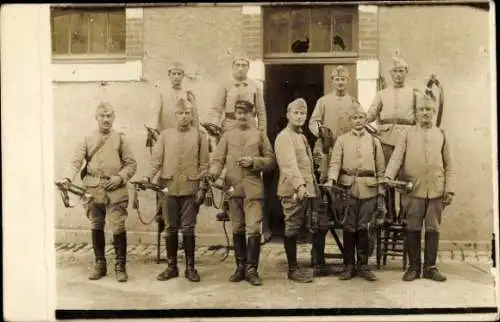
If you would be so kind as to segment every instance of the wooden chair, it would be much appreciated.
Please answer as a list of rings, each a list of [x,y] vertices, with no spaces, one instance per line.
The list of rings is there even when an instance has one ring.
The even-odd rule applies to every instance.
[[[406,224],[405,220],[406,216],[405,210],[400,207],[399,211],[395,211],[395,194],[390,194],[388,199],[389,205],[389,212],[388,219],[382,224],[378,226],[376,240],[377,238],[376,247],[376,255],[377,269],[381,268],[381,262],[383,266],[387,265],[387,256],[396,257],[402,257],[403,261],[403,270],[405,270],[407,265],[407,255],[406,232]]]

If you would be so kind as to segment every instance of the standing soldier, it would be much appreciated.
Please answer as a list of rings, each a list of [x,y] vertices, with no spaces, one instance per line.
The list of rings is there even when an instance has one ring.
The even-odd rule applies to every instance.
[[[209,172],[213,179],[217,178],[223,167],[227,167],[226,183],[235,189],[229,201],[229,210],[233,233],[233,239],[236,263],[236,271],[230,278],[230,282],[238,282],[245,279],[253,285],[263,285],[257,271],[260,256],[261,226],[263,215],[263,208],[264,188],[261,176],[261,171],[271,171],[275,165],[275,160],[271,145],[266,135],[261,131],[250,125],[253,103],[242,100],[237,100],[234,107],[237,126],[224,133],[216,149]]]
[[[195,267],[195,226],[197,213],[205,194],[206,187],[200,185],[199,181],[208,167],[208,143],[206,137],[193,124],[193,107],[188,100],[180,99],[176,105],[175,115],[177,119],[176,128],[170,128],[161,132],[157,143],[154,147],[150,164],[144,180],[149,182],[160,171],[159,184],[168,189],[166,198],[161,198],[163,214],[166,225],[166,236],[168,268],[157,276],[157,280],[164,281],[179,276],[177,264],[178,238],[179,228],[182,232],[186,262],[185,277],[191,282],[200,282],[200,277]]]
[[[107,275],[107,267],[105,255],[105,221],[107,217],[113,228],[113,241],[116,257],[115,270],[117,282],[125,282],[129,279],[126,270],[126,259],[127,249],[126,226],[128,199],[128,190],[126,186],[127,181],[135,174],[137,167],[136,161],[126,138],[112,128],[115,117],[114,109],[108,102],[101,102],[96,109],[96,119],[98,123],[98,132],[86,136],[77,147],[65,171],[65,180],[70,183],[80,169],[84,160],[86,161],[81,177],[84,185],[94,197],[87,210],[92,224],[91,236],[95,257],[95,265],[89,277],[90,280],[97,280]]]
[[[266,112],[262,90],[256,82],[247,78],[250,62],[247,58],[237,57],[233,61],[232,65],[233,73],[233,81],[222,86],[217,93],[215,100],[208,116],[209,122],[213,123],[220,126],[224,132],[238,126],[235,116],[235,102],[238,100],[245,100],[251,102],[253,106],[251,113],[253,117],[257,116],[258,128],[265,133],[267,132]],[[255,120],[251,119],[250,124],[255,127]]]
[[[368,268],[369,246],[368,226],[377,208],[384,209],[384,188],[377,182],[383,178],[385,167],[385,163],[381,143],[365,130],[366,120],[366,113],[359,104],[353,102],[354,113],[349,117],[352,124],[352,130],[340,136],[336,142],[332,154],[328,178],[334,185],[339,184],[348,189],[347,205],[348,209],[343,225],[344,269],[340,277],[341,281],[353,278],[356,272],[362,277],[369,281],[375,281],[377,276]],[[355,270],[355,254],[357,250],[358,268]]]
[[[376,121],[384,154],[385,162],[387,163],[393,151],[398,138],[408,130],[411,126],[415,125],[415,111],[417,102],[421,99],[422,95],[418,90],[405,85],[406,78],[408,73],[408,67],[405,61],[399,57],[393,57],[390,72],[391,77],[393,81],[393,86],[384,89],[378,92],[368,111],[367,122],[370,123]],[[390,200],[395,201],[395,192],[391,187],[387,192],[386,196],[390,213],[395,214],[394,204]]]
[[[424,97],[417,109],[417,125],[411,128],[403,135],[399,139],[387,167],[385,175],[386,179],[393,179],[402,167],[402,178],[413,183],[413,189],[406,200],[407,220],[407,236],[408,254],[410,262],[409,268],[403,277],[403,281],[411,281],[421,276],[421,229],[425,222],[425,245],[423,277],[436,281],[445,281],[446,277],[442,275],[436,267],[439,239],[439,231],[444,207],[451,204],[454,194],[454,179],[455,173],[449,146],[444,131],[434,126],[433,118],[437,108],[431,98]]]
[[[304,99],[299,98],[290,103],[287,108],[288,125],[278,135],[275,142],[275,151],[280,173],[277,194],[281,201],[285,218],[285,227],[284,246],[288,263],[288,278],[294,281],[307,283],[312,281],[312,276],[307,272],[298,269],[297,258],[297,240],[300,230],[306,219],[306,210],[311,205],[310,201],[318,199],[319,191],[314,173],[312,153],[302,129],[307,117],[307,104]],[[323,214],[318,217],[318,230],[327,230],[328,220]],[[320,250],[324,254],[324,248]]]
[[[347,93],[346,84],[351,79],[348,71],[344,66],[340,65],[332,71],[331,77],[334,86],[334,90],[326,95],[319,98],[309,121],[309,130],[317,137],[319,137],[319,126],[323,126],[329,129],[332,133],[332,146],[327,154],[322,154],[323,144],[321,140],[317,140],[314,149],[314,154],[319,162],[320,183],[327,181],[328,169],[331,156],[331,152],[336,139],[341,135],[348,132],[351,128],[351,123],[349,118],[355,110],[353,110],[356,99]],[[313,237],[313,250],[318,256],[318,267],[317,272],[321,275],[327,275],[327,270],[325,266],[324,254],[315,250],[324,248],[327,229],[323,230],[318,230]],[[339,203],[332,199],[333,207],[338,208]]]
[[[334,91],[319,98],[309,121],[309,130],[317,137],[319,137],[319,129],[318,124],[331,130],[334,140],[351,129],[351,123],[348,119],[353,112],[353,102],[357,102],[355,98],[349,95],[346,90],[346,85],[350,78],[348,71],[344,66],[340,65],[332,71],[331,78],[334,85]],[[320,167],[320,172],[324,182],[327,178],[328,166],[331,155],[331,150],[330,154],[321,156],[323,167]],[[322,141],[317,140],[314,150],[314,154],[322,153]]]
[[[195,96],[191,90],[183,88],[182,84],[185,76],[185,68],[183,64],[179,62],[173,62],[168,69],[168,74],[170,81],[170,86],[162,88],[155,93],[150,104],[155,111],[155,129],[159,132],[171,128],[177,128],[176,120],[176,102],[180,99],[187,100],[193,107],[193,118],[194,126],[198,128],[199,120],[198,111],[196,105],[196,100]]]

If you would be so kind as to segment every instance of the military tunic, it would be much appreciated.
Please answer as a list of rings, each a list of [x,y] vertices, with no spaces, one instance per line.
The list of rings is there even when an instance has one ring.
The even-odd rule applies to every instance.
[[[146,177],[151,179],[159,172],[159,184],[168,189],[167,197],[161,200],[163,214],[168,232],[177,232],[179,227],[185,235],[194,234],[194,230],[196,221],[197,209],[195,202],[195,195],[200,187],[200,174],[208,170],[208,144],[206,136],[193,126],[183,130],[176,128],[170,128],[161,132],[157,144],[154,146],[152,156],[147,172]]]
[[[136,173],[137,165],[134,155],[129,145],[128,141],[122,134],[113,130],[106,134],[98,132],[93,133],[87,136],[79,143],[68,164],[65,169],[64,177],[72,180],[80,170],[84,160],[88,154],[97,147],[102,139],[106,139],[104,145],[97,151],[88,164],[87,169],[87,175],[83,179],[83,184],[94,197],[94,202],[90,204],[88,211],[92,225],[92,229],[104,230],[106,216],[111,224],[114,235],[126,231],[125,223],[127,215],[128,197],[128,190],[125,183]],[[106,191],[103,187],[103,182],[108,178],[114,176],[121,176],[122,182],[118,188],[112,191]]]
[[[309,129],[317,138],[319,135],[319,130],[317,126],[317,121],[332,131],[334,141],[341,135],[347,132],[351,129],[351,123],[349,118],[355,110],[352,103],[356,101],[354,98],[347,94],[343,96],[339,96],[334,92],[332,92],[318,99],[318,100],[309,121]],[[320,173],[327,172],[327,169],[331,155],[331,149],[329,155],[325,156],[322,155],[322,141],[318,139],[314,148],[314,153],[320,153],[325,160],[320,168]]]
[[[155,91],[150,102],[152,108],[155,112],[155,120],[152,120],[155,128],[160,132],[167,129],[177,127],[177,122],[175,114],[176,107],[176,103],[179,99],[183,99],[191,103],[193,107],[192,111],[193,115],[193,125],[198,129],[199,121],[199,115],[196,103],[196,99],[194,94],[191,90],[185,89],[175,89],[171,87],[165,87]]]
[[[267,132],[267,118],[265,105],[262,91],[257,82],[250,79],[247,79],[242,81],[234,80],[229,83],[224,85],[217,91],[212,108],[209,112],[208,117],[209,122],[222,126],[223,133],[237,126],[234,113],[235,111],[235,102],[238,100],[246,100],[250,102],[254,105],[254,109],[252,112],[252,116],[257,118],[258,124],[256,124],[254,119],[250,120],[251,126],[257,126],[262,131]]]
[[[377,205],[377,200],[376,195],[385,193],[383,187],[377,184],[378,180],[383,177],[385,169],[385,164],[382,147],[379,141],[363,129],[360,131],[353,130],[340,136],[335,144],[332,154],[328,178],[339,182],[339,184],[349,189],[348,206],[349,211],[347,216],[344,220],[343,226],[345,230],[352,231],[367,229],[370,221]]]
[[[413,231],[420,231],[425,220],[425,230],[434,231],[439,231],[442,211],[442,196],[447,193],[454,193],[455,170],[449,145],[442,130],[433,126],[426,129],[418,125],[409,129],[399,140],[388,164],[385,176],[393,179],[401,168],[402,180],[413,182],[413,189],[404,200],[407,212],[408,230]]]
[[[263,209],[264,187],[261,172],[266,171],[270,171],[274,168],[276,163],[272,147],[266,135],[262,132],[254,127],[250,127],[243,129],[239,127],[235,127],[222,135],[221,140],[218,144],[211,163],[210,170],[211,174],[217,175],[221,172],[223,167],[227,167],[227,171],[225,179],[227,186],[232,186],[234,190],[229,201],[231,222],[234,234],[247,232],[250,235],[256,235],[260,234],[263,215]],[[237,164],[237,160],[242,157],[252,157],[253,163],[251,167],[247,168],[241,167]]]
[[[415,124],[415,115],[416,105],[423,95],[415,89],[407,86],[401,87],[389,87],[378,92],[367,113],[367,123],[375,121],[380,132],[380,136],[384,151],[385,160],[388,162],[390,156],[399,137],[407,131],[411,126]]]
[[[305,185],[308,198],[318,198],[319,191],[314,173],[312,152],[311,151],[306,138],[302,132],[296,132],[289,125],[279,133],[275,142],[275,151],[278,165],[280,170],[277,194],[281,201],[283,208],[285,219],[285,236],[290,236],[297,235],[306,218],[306,200],[298,201],[293,200],[293,196],[301,185]],[[326,214],[320,214],[318,221],[318,225],[320,229],[326,229],[328,225],[328,219]]]

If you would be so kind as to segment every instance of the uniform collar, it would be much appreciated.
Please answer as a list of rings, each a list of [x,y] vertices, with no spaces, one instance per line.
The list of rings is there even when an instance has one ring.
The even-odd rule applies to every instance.
[[[299,127],[298,130],[295,130],[293,126],[289,123],[287,126],[287,127],[290,131],[295,133],[302,134],[303,132],[303,131],[302,127]]]
[[[351,132],[354,136],[360,137],[364,136],[366,131],[364,130],[366,129],[363,129],[359,131],[358,131],[354,129],[352,129]]]
[[[249,83],[248,80],[248,79],[241,80],[237,80],[235,79],[233,84],[234,84],[235,87],[241,87],[239,86],[247,87]]]

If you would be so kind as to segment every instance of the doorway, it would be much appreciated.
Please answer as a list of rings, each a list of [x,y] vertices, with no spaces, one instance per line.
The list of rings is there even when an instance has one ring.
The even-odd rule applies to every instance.
[[[267,133],[273,147],[276,137],[283,128],[287,125],[286,112],[287,105],[294,100],[298,98],[302,98],[306,101],[308,106],[307,119],[303,129],[311,149],[315,146],[316,137],[309,130],[308,125],[309,119],[315,106],[317,100],[324,95],[325,86],[324,81],[324,64],[271,64],[266,66],[266,79],[264,91],[264,98],[266,103],[267,117]],[[283,214],[280,202],[276,195],[279,175],[279,171],[276,167],[273,172],[264,173],[264,178],[266,201],[265,213],[269,220],[269,225],[273,236],[283,236],[284,228]]]

